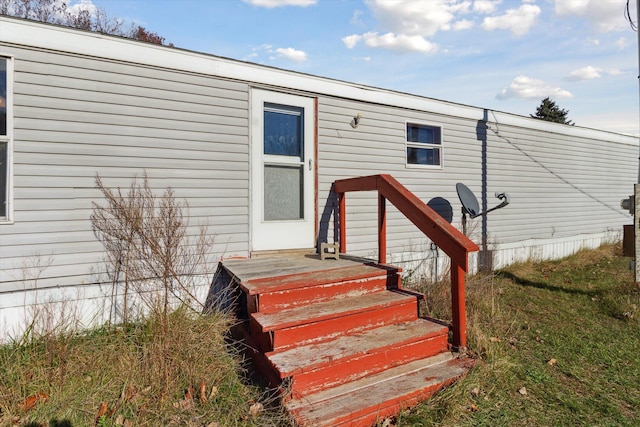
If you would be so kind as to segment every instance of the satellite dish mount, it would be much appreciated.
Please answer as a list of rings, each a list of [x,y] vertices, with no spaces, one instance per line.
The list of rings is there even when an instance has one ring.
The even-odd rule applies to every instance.
[[[466,236],[467,232],[466,218],[468,214],[471,219],[487,214],[490,212],[507,206],[510,202],[510,196],[506,193],[495,193],[495,197],[501,200],[500,204],[483,212],[480,212],[479,202],[473,192],[465,185],[462,183],[457,183],[456,186],[457,193],[462,205],[462,209],[463,219],[462,217],[463,232]]]

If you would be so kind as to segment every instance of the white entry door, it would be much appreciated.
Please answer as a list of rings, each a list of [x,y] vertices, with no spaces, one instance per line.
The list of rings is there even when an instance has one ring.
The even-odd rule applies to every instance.
[[[252,251],[269,250],[311,248],[315,246],[315,151],[314,147],[315,135],[315,104],[312,98],[254,89],[251,93],[251,150],[252,228],[251,233]]]

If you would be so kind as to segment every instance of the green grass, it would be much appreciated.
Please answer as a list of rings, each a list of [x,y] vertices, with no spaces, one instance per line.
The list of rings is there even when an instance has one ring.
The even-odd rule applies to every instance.
[[[640,291],[629,268],[630,259],[618,256],[619,246],[608,245],[596,250],[584,251],[561,261],[518,264],[490,276],[470,277],[468,283],[468,305],[469,345],[479,362],[465,378],[427,402],[399,417],[397,425],[410,426],[549,426],[571,425],[640,426]],[[443,308],[437,315],[447,317]],[[439,306],[435,302],[432,306],[436,312]]]
[[[619,247],[611,245],[590,251],[584,251],[561,261],[519,264],[491,275],[470,276],[467,283],[467,307],[469,351],[478,361],[466,377],[422,404],[401,414],[393,423],[397,426],[640,426],[640,291],[629,268],[629,258],[618,257]],[[184,309],[172,314],[166,330],[158,319],[124,328],[101,328],[81,334],[50,333],[19,344],[0,346],[0,426],[107,426],[122,425],[149,426],[165,425],[196,426],[290,426],[286,416],[260,388],[250,381],[239,353],[225,341],[231,320],[223,316],[200,316]],[[428,314],[447,320],[449,314],[448,282],[426,286]],[[185,403],[185,391],[193,387],[194,403]],[[207,400],[200,400],[199,384],[205,383]],[[109,406],[105,415],[95,421],[102,404]],[[261,402],[265,410],[252,413],[251,406]],[[30,408],[26,403],[32,396],[40,396]]]

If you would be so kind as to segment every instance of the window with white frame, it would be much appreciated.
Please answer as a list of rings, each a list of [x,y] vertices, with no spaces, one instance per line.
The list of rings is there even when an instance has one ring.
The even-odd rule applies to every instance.
[[[11,111],[10,106],[12,101],[11,96],[11,75],[12,63],[10,58],[0,56],[0,222],[7,222],[11,220],[11,202],[10,198],[11,182],[11,138],[12,134],[11,123]]]
[[[413,123],[406,123],[406,141],[407,165],[414,165],[442,168],[442,127],[436,126]]]

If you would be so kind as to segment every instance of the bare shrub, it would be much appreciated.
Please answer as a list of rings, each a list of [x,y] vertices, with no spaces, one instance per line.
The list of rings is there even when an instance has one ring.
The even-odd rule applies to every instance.
[[[73,304],[60,294],[54,295],[50,292],[40,290],[40,281],[46,269],[50,267],[54,261],[53,256],[44,256],[38,253],[34,253],[22,262],[22,282],[25,290],[23,300],[24,317],[22,329],[17,332],[15,338],[8,335],[11,342],[24,343],[37,339],[49,337],[72,332],[77,329],[80,323],[80,316]]]
[[[120,188],[113,190],[105,186],[100,176],[96,176],[96,183],[105,198],[105,206],[94,202],[91,218],[94,233],[106,249],[108,269],[114,287],[123,286],[123,319],[126,326],[130,300],[144,304],[145,310],[158,325],[159,344],[163,349],[161,353],[168,354],[170,342],[169,314],[179,305],[202,313],[205,305],[195,296],[196,288],[202,283],[203,277],[209,270],[208,249],[214,241],[208,234],[206,226],[202,225],[196,235],[188,235],[189,221],[182,211],[189,208],[186,202],[177,201],[171,188],[167,188],[159,198],[152,191],[145,171],[141,182],[134,178],[126,195]],[[159,369],[164,372],[165,386],[169,380],[169,366],[161,357]]]
[[[100,176],[96,176],[96,184],[105,197],[106,206],[93,202],[92,226],[94,233],[106,249],[112,283],[123,283],[127,297],[132,289],[151,312],[166,316],[176,303],[185,305],[195,310],[202,310],[204,305],[195,294],[198,285],[202,283],[203,276],[210,271],[210,261],[208,251],[214,240],[208,235],[206,225],[201,225],[195,235],[188,234],[189,222],[183,211],[189,207],[186,201],[176,201],[172,188],[166,188],[160,198],[156,196],[150,187],[146,172],[141,183],[134,177],[126,196],[120,188],[113,190],[105,186]]]

